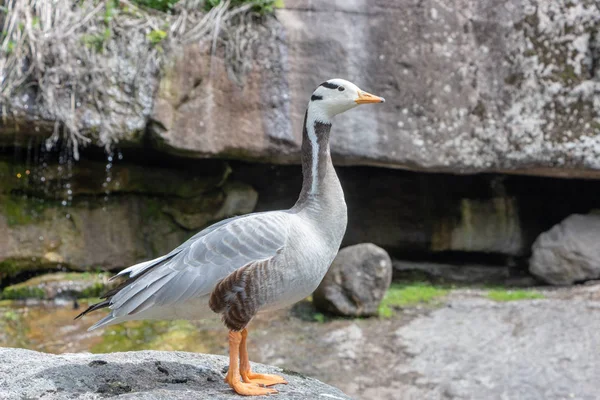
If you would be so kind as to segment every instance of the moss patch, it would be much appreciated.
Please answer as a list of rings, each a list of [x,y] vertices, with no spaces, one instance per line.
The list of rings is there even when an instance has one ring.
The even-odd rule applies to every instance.
[[[384,318],[389,318],[393,316],[395,308],[408,307],[424,304],[430,305],[435,303],[438,299],[448,294],[450,289],[433,285],[429,283],[419,282],[413,283],[393,283],[388,290],[379,307],[379,315]]]
[[[98,297],[109,289],[110,285],[107,283],[108,275],[95,273],[64,273],[60,272],[41,275],[30,279],[24,282],[6,287],[2,292],[0,297],[4,299],[10,299],[14,300],[35,298],[36,299],[50,299],[62,294],[66,294],[78,298],[83,298]]]
[[[140,6],[149,8],[164,12],[170,11],[179,0],[133,0],[133,2]]]
[[[544,299],[545,297],[543,294],[535,291],[527,290],[519,290],[499,289],[495,289],[489,291],[487,295],[488,298],[495,301],[502,302],[523,300],[540,299]]]
[[[42,299],[45,297],[45,293],[43,289],[36,287],[20,287],[17,285],[13,286],[10,286],[4,289],[2,293],[2,298],[9,300],[32,299]]]
[[[124,324],[120,324],[107,328],[104,333],[102,343],[96,345],[90,350],[94,353],[102,353],[122,351],[133,351],[149,349],[167,351],[174,351],[213,352],[225,344],[221,330],[201,330],[188,321],[131,321]]]

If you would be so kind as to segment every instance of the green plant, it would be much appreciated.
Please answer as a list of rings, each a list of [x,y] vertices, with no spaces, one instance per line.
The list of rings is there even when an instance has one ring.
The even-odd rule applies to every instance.
[[[148,39],[152,45],[157,45],[167,37],[167,32],[166,32],[162,30],[152,30],[147,36]]]
[[[450,289],[434,286],[428,283],[419,282],[413,283],[393,283],[386,293],[379,307],[379,316],[385,318],[391,318],[394,314],[394,308],[413,306],[419,304],[429,304],[433,303],[435,299],[447,295]]]
[[[527,290],[519,290],[499,289],[495,289],[489,291],[487,295],[488,298],[495,301],[502,302],[523,300],[538,299],[543,299],[546,297],[544,295],[538,292]]]
[[[179,0],[134,0],[133,2],[140,6],[157,10],[162,12],[166,12],[170,11]]]
[[[323,323],[327,320],[326,319],[325,315],[319,312],[315,312],[313,315],[313,317],[316,322]]]
[[[230,6],[239,6],[247,4],[251,4],[253,6],[253,10],[261,14],[265,14],[272,13],[275,8],[281,8],[285,5],[283,0],[232,0]],[[204,4],[207,11],[220,4],[223,0],[206,0]]]
[[[2,298],[5,299],[12,300],[29,299],[33,298],[37,299],[41,299],[45,298],[45,292],[41,288],[35,287],[30,287],[17,285],[13,285],[5,288],[2,292]]]

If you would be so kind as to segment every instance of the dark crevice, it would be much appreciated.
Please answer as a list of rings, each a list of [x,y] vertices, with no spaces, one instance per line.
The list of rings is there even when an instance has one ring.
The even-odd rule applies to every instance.
[[[590,35],[590,42],[591,62],[590,69],[591,79],[600,78],[600,34],[596,31],[592,31]]]
[[[345,192],[349,220],[343,246],[367,242],[372,242],[386,249],[393,258],[407,261],[441,263],[451,265],[486,265],[492,267],[509,266],[516,271],[526,271],[532,244],[539,235],[573,213],[587,213],[600,207],[600,181],[498,174],[456,175],[444,173],[428,173],[372,167],[338,167],[337,170]],[[277,165],[248,162],[185,158],[168,155],[144,146],[144,149],[122,148],[123,159],[114,164],[125,168],[129,165],[163,169],[192,176],[215,176],[223,173],[224,166],[229,166],[233,172],[228,180],[245,183],[253,187],[259,195],[256,211],[287,209],[296,202],[302,183],[300,165]],[[0,152],[0,159],[16,163],[57,163],[59,152],[42,153],[37,143],[32,149],[6,148]],[[166,201],[174,197],[161,193],[137,192],[133,191],[110,193],[109,202],[135,196]],[[458,246],[452,236],[456,228],[459,235],[473,235],[472,240],[479,241],[481,232],[491,231],[481,245],[469,247],[469,240]],[[103,203],[105,194],[91,195],[83,194],[73,197],[73,207],[85,203],[97,206]],[[83,150],[82,160],[106,162],[106,153],[100,149],[91,147]],[[465,215],[470,216],[472,222],[465,222]],[[15,189],[14,195],[26,193]]]

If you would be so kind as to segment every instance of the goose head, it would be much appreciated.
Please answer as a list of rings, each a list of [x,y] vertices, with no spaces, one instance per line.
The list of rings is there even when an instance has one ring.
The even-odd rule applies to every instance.
[[[315,119],[323,122],[327,122],[336,115],[349,110],[361,104],[376,103],[384,103],[385,99],[366,92],[351,82],[341,79],[331,79],[321,84],[313,93],[309,105],[309,110]]]

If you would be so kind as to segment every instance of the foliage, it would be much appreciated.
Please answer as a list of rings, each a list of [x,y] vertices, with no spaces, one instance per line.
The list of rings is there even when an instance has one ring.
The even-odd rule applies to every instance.
[[[388,290],[379,307],[379,315],[384,318],[391,318],[394,314],[394,308],[407,307],[414,306],[420,304],[432,304],[437,299],[449,293],[449,289],[442,287],[434,286],[428,283],[419,282],[413,283],[393,283]]]
[[[546,297],[541,293],[537,292],[528,290],[519,290],[499,289],[495,289],[489,291],[487,295],[488,298],[495,301],[502,302],[523,300],[538,299],[543,299]]]
[[[52,0],[8,0],[0,3],[0,102],[5,106],[3,114],[15,111],[24,106],[18,100],[24,88],[36,88],[36,107],[46,120],[56,121],[52,136],[46,142],[46,147],[51,149],[62,137],[72,148],[74,158],[79,159],[79,146],[94,142],[108,149],[118,141],[136,134],[147,115],[140,116],[140,110],[150,110],[149,103],[166,52],[161,43],[168,38],[169,44],[175,46],[195,42],[211,42],[213,55],[220,47],[224,48],[224,58],[231,77],[241,83],[241,77],[249,71],[262,25],[261,18],[255,18],[256,13],[269,13],[281,2],[270,0],[229,0],[217,2],[213,0],[134,0],[127,2],[116,0]],[[115,92],[128,92],[128,101],[119,102],[117,114],[110,108],[115,106]],[[124,129],[123,120],[130,117],[131,129]],[[113,119],[104,115],[120,115]]]
[[[38,287],[33,287],[18,285],[14,285],[5,288],[2,292],[2,298],[8,300],[36,299],[42,299],[46,296],[44,290]]]
[[[231,6],[239,6],[248,4],[252,5],[254,11],[264,15],[264,14],[273,13],[275,8],[283,8],[284,0],[231,0]],[[209,10],[220,4],[223,0],[205,0],[205,9]]]
[[[12,226],[28,224],[34,221],[41,219],[45,209],[45,204],[43,200],[34,199],[25,197],[19,198],[10,195],[8,196],[0,196],[0,205],[3,209],[3,213],[6,218],[8,226]]]
[[[152,31],[146,36],[152,45],[157,45],[167,37],[167,32],[157,29]]]
[[[168,351],[181,351],[210,352],[221,343],[222,335],[220,330],[207,330],[199,329],[189,321],[146,321],[133,321],[109,327],[104,332],[102,342],[92,348],[92,353],[103,353],[121,351],[133,351],[149,349]]]
[[[164,12],[167,12],[172,10],[174,6],[179,0],[133,0],[133,4],[134,3],[140,6],[149,8]]]

